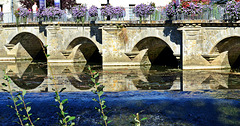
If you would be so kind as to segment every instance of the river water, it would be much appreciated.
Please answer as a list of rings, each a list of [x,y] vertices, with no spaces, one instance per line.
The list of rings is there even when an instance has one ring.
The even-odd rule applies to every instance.
[[[113,120],[112,125],[130,125],[131,115],[139,112],[142,117],[149,118],[141,123],[144,125],[233,125],[240,125],[240,72],[237,70],[183,70],[161,66],[145,66],[123,67],[103,67],[100,65],[91,65],[91,68],[99,73],[98,82],[105,86],[104,88],[107,106],[110,111],[109,118]],[[89,75],[89,71],[86,64],[75,63],[61,64],[53,63],[49,64],[43,63],[22,62],[12,63],[1,63],[0,68],[0,72],[1,76],[8,75],[12,81],[10,85],[15,91],[27,90],[26,100],[31,102],[33,117],[39,117],[42,119],[36,123],[39,125],[56,125],[57,121],[57,109],[51,108],[50,104],[56,104],[54,101],[54,89],[57,88],[59,89],[66,88],[61,95],[63,99],[65,98],[69,99],[69,113],[78,117],[75,121],[77,125],[96,125],[100,117],[94,107],[97,106],[91,99],[96,96],[91,92],[92,88],[88,85],[92,83]],[[6,98],[10,95],[2,91],[1,105],[0,124],[5,125],[16,125],[11,121],[17,121],[13,111],[6,107],[7,104],[13,104]],[[1,89],[6,89],[7,87],[2,86]],[[0,81],[6,83],[4,79]]]

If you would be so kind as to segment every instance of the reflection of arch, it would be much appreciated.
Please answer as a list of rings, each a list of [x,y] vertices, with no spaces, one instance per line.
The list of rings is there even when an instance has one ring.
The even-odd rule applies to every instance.
[[[101,62],[102,60],[102,58],[99,52],[99,48],[97,43],[97,46],[96,43],[92,41],[93,40],[85,37],[79,37],[74,39],[69,43],[69,44],[66,49],[67,50],[71,50],[75,47],[79,45],[78,50],[80,50],[80,52],[84,55],[85,59],[89,62]]]
[[[9,75],[12,81],[19,87],[23,89],[34,89],[38,87],[40,85],[41,85],[44,80],[44,79],[47,75],[47,70],[46,68],[42,68],[37,65],[39,64],[30,64],[27,69],[26,69],[21,77],[20,77],[13,73],[14,74]]]
[[[149,37],[157,38],[165,42],[171,49],[174,53],[175,54],[180,54],[180,46],[170,40],[170,36],[166,37],[163,33],[158,33],[156,29],[155,31],[157,32],[150,32],[146,30],[144,31],[141,32],[141,33],[134,37],[130,46],[133,48],[142,40],[146,38],[151,38]]]
[[[148,49],[148,54],[147,52],[148,57],[152,64],[164,65],[177,66],[178,64],[176,57],[172,54],[174,54],[173,50],[174,51],[168,44],[167,42],[163,41],[163,40],[156,37],[148,37],[141,39],[134,47],[132,51],[133,52],[140,51],[146,49]]]
[[[235,36],[230,37],[226,38],[225,38],[218,42],[219,43],[215,43],[216,45],[211,48],[210,53],[212,54],[216,54],[226,52],[228,52],[228,59],[231,66],[232,67],[239,67],[240,65],[239,66],[240,60],[240,35],[239,37]]]
[[[67,76],[68,79],[75,88],[82,90],[88,90],[92,88],[91,86],[90,88],[90,84],[94,84],[93,83],[91,80],[90,76],[86,74],[82,74],[78,75],[79,78],[78,79],[82,80],[80,81],[75,78],[73,77],[75,76]]]
[[[9,43],[10,44],[16,45],[16,44],[20,43],[21,45],[34,60],[36,59],[39,60],[46,60],[46,58],[43,52],[43,51],[42,47],[43,43],[42,39],[37,37],[35,34],[27,32],[22,32],[18,34],[17,34],[13,37]]]

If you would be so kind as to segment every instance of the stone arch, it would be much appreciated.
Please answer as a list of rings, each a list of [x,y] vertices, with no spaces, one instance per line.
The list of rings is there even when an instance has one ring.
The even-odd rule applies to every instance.
[[[43,39],[36,36],[36,34],[28,32],[21,32],[17,34],[12,38],[13,37],[9,37],[12,39],[7,43],[14,46],[15,45],[19,45],[19,42],[21,46],[19,47],[17,48],[19,48],[23,47],[26,52],[27,52],[29,56],[30,55],[33,60],[42,60],[46,61],[46,58],[43,52],[43,48],[45,48],[44,45]],[[18,56],[21,57],[21,55]]]
[[[14,38],[15,37],[20,34],[25,33],[29,33],[35,36],[40,40],[41,40],[41,41],[45,46],[46,44],[47,39],[46,36],[44,36],[44,33],[38,34],[39,32],[38,30],[38,33],[34,32],[30,32],[26,30],[22,30],[24,31],[11,33],[7,39],[7,43],[10,43]]]
[[[133,38],[132,42],[129,43],[132,45],[129,45],[131,48],[132,49],[142,40],[145,38],[151,38],[149,37],[157,38],[163,41],[170,47],[174,54],[180,54],[180,45],[178,45],[175,43],[171,41],[170,36],[166,36],[162,33],[161,29],[160,31],[156,30],[153,31],[155,32],[151,32],[147,30],[142,31],[140,34],[139,34]]]
[[[220,42],[225,39],[233,37],[240,37],[240,32],[238,32],[240,29],[230,28],[225,29],[227,30],[222,30],[214,36],[213,35],[210,39],[206,39],[208,40],[205,42],[209,44],[206,46],[205,45],[206,51],[207,53],[211,54],[213,50],[219,42]]]
[[[78,38],[86,38],[90,40],[92,41],[90,42],[93,42],[101,53],[102,49],[102,45],[98,42],[97,41],[95,36],[91,37],[90,32],[82,31],[83,32],[78,32],[73,34],[70,36],[64,39],[66,40],[70,40],[68,41],[67,41],[64,43],[67,50],[68,44],[69,46],[71,42]]]
[[[231,37],[224,38],[216,43],[212,48],[211,46],[210,54],[221,54],[225,52],[225,53],[227,52],[228,59],[229,63],[232,68],[239,67],[240,67],[240,36],[229,36]]]
[[[134,47],[132,51],[137,53],[137,52],[145,49],[149,50],[147,52],[148,59],[150,60],[151,64],[161,65],[168,66],[176,67],[178,66],[178,62],[176,56],[174,56],[174,51],[166,42],[161,39],[157,37],[155,37],[149,36],[144,38],[139,41],[138,42]]]
[[[97,44],[96,46],[96,42],[92,41],[94,40],[86,37],[76,37],[78,38],[74,38],[66,47],[66,50],[73,50],[73,48],[77,47],[78,49],[76,50],[80,51],[81,55],[82,53],[87,62],[95,62],[102,63],[102,57],[99,50],[99,45]]]

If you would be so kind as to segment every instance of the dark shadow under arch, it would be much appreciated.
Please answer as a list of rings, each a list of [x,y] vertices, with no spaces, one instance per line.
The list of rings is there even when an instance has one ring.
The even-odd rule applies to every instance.
[[[173,54],[173,52],[169,45],[167,43],[160,39],[156,37],[147,37],[138,42],[135,46],[133,50],[134,51],[140,51],[144,49],[148,49],[147,56],[148,54],[149,60],[150,60],[152,65],[170,66],[171,67],[178,67],[178,62],[176,58]]]
[[[76,46],[80,44],[82,45],[79,48],[79,49],[82,53],[87,61],[88,64],[102,64],[102,57],[97,46],[89,39],[85,37],[80,37],[76,38],[68,45],[67,50],[71,50],[72,49]]]
[[[20,43],[23,47],[29,54],[32,57],[33,61],[47,61],[45,54],[44,56],[43,48],[45,48],[45,50],[47,49],[43,46],[43,43],[38,37],[31,33],[25,32],[23,32],[18,34],[10,41],[9,45],[10,44],[12,44],[17,45],[15,44]]]

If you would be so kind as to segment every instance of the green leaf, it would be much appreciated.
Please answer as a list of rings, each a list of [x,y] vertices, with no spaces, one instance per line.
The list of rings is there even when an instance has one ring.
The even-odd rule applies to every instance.
[[[28,113],[31,109],[31,106],[28,106],[26,110]]]
[[[64,104],[69,100],[67,99],[65,99],[60,103]]]
[[[106,108],[106,105],[105,105],[101,108],[104,109]]]
[[[51,55],[47,54],[46,57],[49,57]]]
[[[15,106],[19,106],[24,103],[21,102],[19,103]]]
[[[33,123],[37,122],[37,121],[41,119],[39,118],[36,119],[36,120],[35,119]]]
[[[96,85],[99,85],[101,83],[96,83]]]
[[[92,98],[92,100],[98,102],[96,98]]]
[[[97,72],[94,70],[92,70],[92,73],[95,74]]]
[[[108,120],[107,124],[111,123],[112,121],[113,120],[109,121]]]
[[[60,93],[66,89],[65,87],[63,88],[59,91]]]
[[[45,45],[45,48],[49,47],[47,46],[49,45]]]
[[[59,107],[62,111],[63,109],[63,105],[61,104],[60,103]]]
[[[101,105],[104,105],[105,101],[103,100],[102,99]]]
[[[134,115],[133,113],[132,116],[136,117],[135,113]]]
[[[26,105],[30,104],[32,102],[27,102]]]
[[[23,100],[20,94],[19,96],[18,94],[18,98],[21,100]]]
[[[103,120],[106,121],[107,120],[107,116],[103,116]]]
[[[70,116],[72,117],[69,117],[67,122],[74,120],[76,117],[74,116]]]
[[[9,108],[14,109],[13,106],[9,105],[7,105]]]
[[[23,97],[26,93],[26,90],[23,90],[22,93]]]
[[[14,97],[13,101],[16,102],[20,99],[18,97]]]
[[[75,122],[73,122],[69,125],[72,126],[76,125],[75,124]]]
[[[140,120],[143,121],[149,118],[145,117]]]
[[[92,82],[95,83],[95,79],[93,78],[91,78]]]
[[[99,75],[99,73],[96,73],[94,76],[94,78],[97,78]]]
[[[25,117],[24,119],[23,117],[23,120],[27,120],[28,118],[29,117]]]
[[[97,94],[100,96],[103,96],[101,95],[105,92],[101,91]]]
[[[91,67],[89,66],[88,67],[88,68],[91,72]]]

